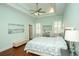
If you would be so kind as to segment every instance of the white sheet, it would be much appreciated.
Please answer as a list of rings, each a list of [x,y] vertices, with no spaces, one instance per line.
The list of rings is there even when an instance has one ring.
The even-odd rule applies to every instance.
[[[35,38],[27,43],[26,46],[24,50],[34,50],[42,52],[47,53],[51,55],[61,55],[60,50],[61,49],[67,49],[67,47],[66,43],[62,37],[39,37]]]

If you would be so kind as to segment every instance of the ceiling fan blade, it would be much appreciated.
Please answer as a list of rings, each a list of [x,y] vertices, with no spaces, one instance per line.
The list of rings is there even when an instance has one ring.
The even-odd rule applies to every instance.
[[[37,13],[35,11],[30,14],[32,14]]]
[[[44,11],[39,11],[39,13],[47,13]]]
[[[38,11],[42,10],[42,8],[39,8]]]
[[[31,13],[33,14],[38,12],[38,10],[35,10]]]

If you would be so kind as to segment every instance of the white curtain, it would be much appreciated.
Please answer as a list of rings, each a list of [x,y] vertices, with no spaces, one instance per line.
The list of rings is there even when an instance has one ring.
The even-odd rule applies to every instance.
[[[62,31],[62,22],[60,21],[55,21],[54,24],[54,33],[57,34],[61,33]]]
[[[42,35],[42,27],[40,23],[36,23],[36,35],[37,37],[41,37]]]

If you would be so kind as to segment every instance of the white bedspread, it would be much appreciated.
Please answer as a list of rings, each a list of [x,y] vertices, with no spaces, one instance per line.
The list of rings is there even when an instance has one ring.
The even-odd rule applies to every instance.
[[[24,50],[32,50],[46,53],[50,55],[61,55],[60,50],[61,49],[67,49],[67,47],[66,43],[62,37],[38,37],[33,39],[27,43]]]

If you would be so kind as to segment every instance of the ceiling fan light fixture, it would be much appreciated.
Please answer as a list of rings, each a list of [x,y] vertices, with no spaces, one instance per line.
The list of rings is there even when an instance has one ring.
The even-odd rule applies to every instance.
[[[34,15],[38,16],[38,13],[34,13]]]
[[[36,16],[38,16],[44,14],[42,13],[37,12],[33,14]]]
[[[49,13],[54,13],[54,8],[50,8]]]

